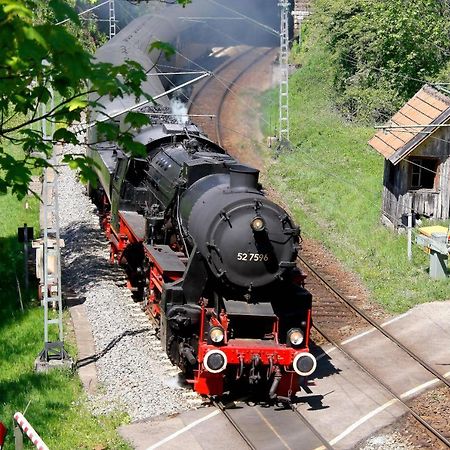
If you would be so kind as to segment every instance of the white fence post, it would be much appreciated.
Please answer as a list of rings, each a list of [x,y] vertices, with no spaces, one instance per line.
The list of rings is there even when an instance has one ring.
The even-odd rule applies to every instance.
[[[407,250],[408,260],[412,262],[412,225],[413,227],[412,218],[412,213],[411,210],[408,214],[407,233],[408,239]]]

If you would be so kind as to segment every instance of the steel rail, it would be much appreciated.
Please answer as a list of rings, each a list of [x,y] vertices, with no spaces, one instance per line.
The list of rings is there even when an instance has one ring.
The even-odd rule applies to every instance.
[[[298,410],[291,402],[290,406],[293,412],[298,416],[299,416],[301,420],[316,437],[322,442],[323,446],[327,449],[332,450],[333,448],[325,438],[314,428],[311,424]]]
[[[403,344],[395,337],[387,331],[352,302],[346,298],[329,284],[312,266],[301,257],[299,259],[311,272],[319,281],[323,283],[326,288],[335,295],[356,313],[356,314],[364,319],[380,332],[387,338],[394,343],[424,368],[431,373],[448,387],[450,387],[450,381],[448,380],[415,353]]]
[[[217,113],[217,119],[215,123],[216,129],[217,140],[220,146],[222,144],[221,133],[221,121],[220,119],[225,101],[226,97],[227,97],[231,91],[232,93],[231,89],[236,83],[248,70],[251,66],[257,63],[261,60],[271,52],[273,51],[273,48],[270,48],[263,53],[264,54],[259,55],[253,60],[240,72],[237,75],[227,86],[224,86],[225,90],[221,98],[219,106]]]
[[[249,448],[253,450],[257,450],[257,449],[251,442],[242,430],[237,423],[226,410],[226,406],[220,401],[217,401],[213,399],[211,399],[212,402],[214,406],[218,408],[224,415],[233,427],[238,433],[242,438]]]
[[[398,395],[384,382],[380,378],[373,374],[362,364],[348,352],[339,344],[335,341],[324,331],[318,326],[314,324],[314,328],[328,341],[348,358],[352,361],[365,373],[384,388],[392,396],[401,404],[406,408],[409,413],[431,433],[450,449],[450,441],[446,438],[437,430],[433,426],[427,422],[419,415]]]
[[[386,337],[397,345],[409,355],[424,368],[441,380],[448,386],[450,386],[450,382],[432,368],[424,361],[413,352],[406,347],[359,308],[335,289],[307,262],[303,258],[299,257],[300,260],[311,272],[329,291],[335,295],[346,304],[358,315],[363,318],[378,330]],[[380,385],[393,397],[406,408],[409,413],[434,436],[440,440],[445,445],[450,449],[450,441],[419,415],[398,395],[383,381],[377,376],[373,374],[361,363],[332,338],[319,326],[314,323],[313,327],[328,341],[348,358],[354,362],[360,369]]]
[[[217,77],[216,72],[219,73],[252,51],[255,48],[251,47],[243,52],[233,57],[226,61],[215,70],[217,71],[212,71],[211,74],[212,76],[206,79],[199,87],[197,91],[193,92],[193,95],[190,96],[188,106],[188,111],[194,106],[197,100],[201,95],[202,91],[214,80],[222,84],[222,81]],[[218,116],[216,115],[217,118],[216,123],[216,135],[217,133],[217,126]],[[220,145],[219,140],[217,140],[219,144]]]

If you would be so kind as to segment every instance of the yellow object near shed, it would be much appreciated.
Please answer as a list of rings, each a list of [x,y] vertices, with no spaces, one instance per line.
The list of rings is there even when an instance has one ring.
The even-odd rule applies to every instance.
[[[418,228],[418,231],[422,234],[431,238],[433,234],[444,234],[445,236],[446,232],[448,236],[450,236],[449,232],[449,228],[443,226],[439,226],[438,225],[434,226],[431,226]]]

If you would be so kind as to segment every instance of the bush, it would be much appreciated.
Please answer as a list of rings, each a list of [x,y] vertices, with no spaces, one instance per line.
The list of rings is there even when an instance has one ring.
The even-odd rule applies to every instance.
[[[337,94],[337,103],[346,116],[371,121],[383,121],[419,90],[425,81],[435,81],[445,68],[448,60],[447,50],[450,46],[450,19],[449,7],[446,3],[438,0],[316,0],[316,14],[313,20],[319,23],[327,37],[327,44],[334,57],[334,84]]]

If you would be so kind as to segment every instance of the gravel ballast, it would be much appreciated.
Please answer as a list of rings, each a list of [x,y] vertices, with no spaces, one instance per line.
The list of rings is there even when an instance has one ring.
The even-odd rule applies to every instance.
[[[148,318],[131,298],[131,293],[126,287],[125,275],[122,269],[109,263],[109,245],[100,226],[96,209],[86,194],[86,188],[76,180],[75,173],[66,166],[61,166],[59,181],[59,196],[61,236],[65,241],[62,258],[64,288],[73,291],[78,298],[83,298],[92,331],[96,349],[96,361],[100,388],[97,394],[91,396],[93,412],[98,414],[109,413],[117,409],[128,413],[132,420],[140,420],[155,416],[173,413],[199,406],[202,400],[191,388],[180,387],[176,382],[180,371],[172,365],[163,351]],[[67,145],[63,152],[80,152],[79,148]]]

